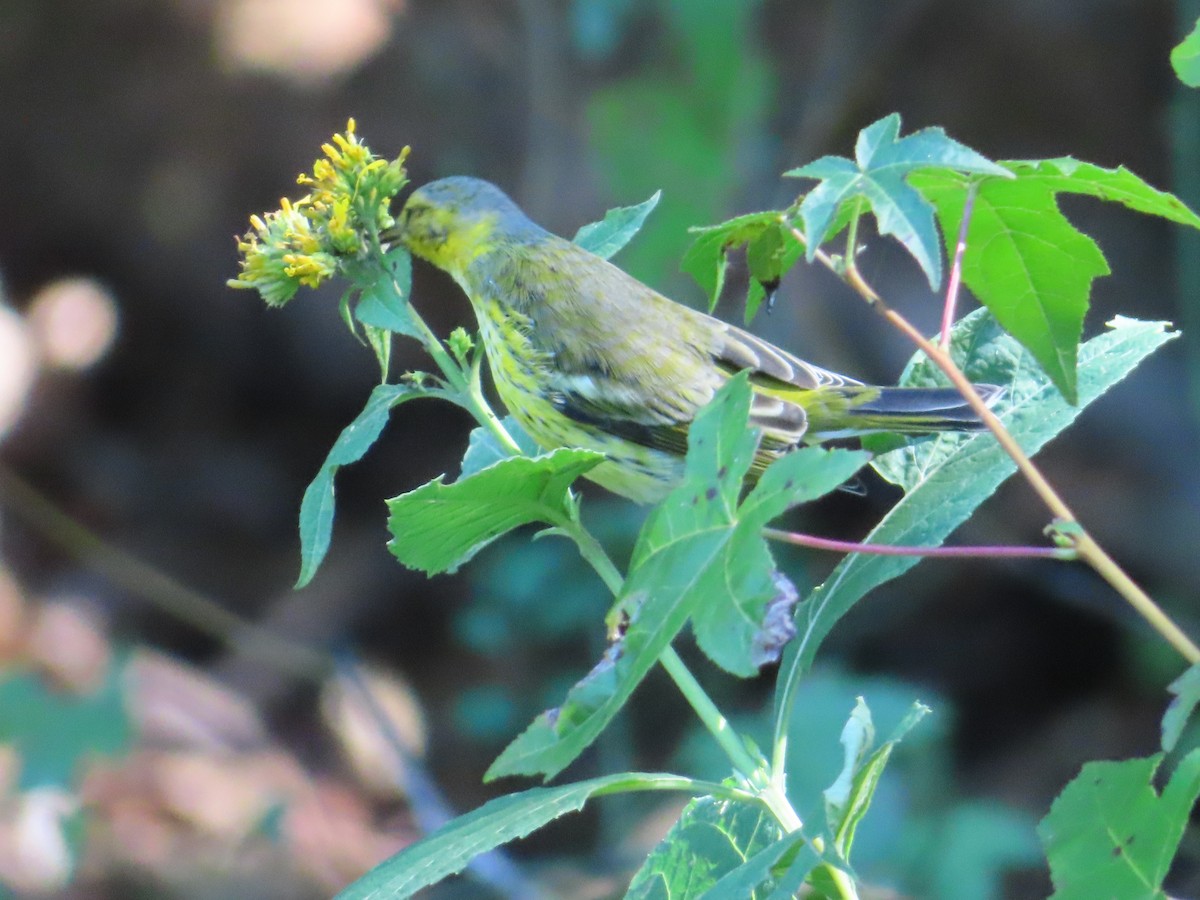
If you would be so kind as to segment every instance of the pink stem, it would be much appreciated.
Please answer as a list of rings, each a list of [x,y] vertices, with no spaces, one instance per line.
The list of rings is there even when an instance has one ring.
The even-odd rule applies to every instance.
[[[1020,546],[964,546],[942,547],[881,545],[837,540],[765,528],[762,533],[767,538],[799,546],[845,553],[863,553],[875,555],[937,557],[1046,558],[1065,560],[1076,559],[1076,552],[1071,548]]]
[[[956,317],[956,309],[961,279],[962,263],[967,243],[967,234],[977,190],[977,183],[973,182],[968,188],[965,198],[963,211],[950,273],[943,313],[939,345],[945,351],[949,351],[951,336],[951,328]]]

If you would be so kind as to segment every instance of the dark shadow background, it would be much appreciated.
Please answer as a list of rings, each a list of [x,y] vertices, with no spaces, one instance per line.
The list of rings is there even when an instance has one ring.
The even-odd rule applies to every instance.
[[[457,467],[471,423],[453,408],[405,405],[367,460],[341,474],[332,556],[312,587],[296,595],[298,500],[339,431],[360,409],[377,376],[373,357],[339,325],[335,292],[304,293],[282,313],[224,285],[236,272],[235,240],[250,213],[273,208],[351,114],[368,144],[385,156],[410,143],[413,182],[464,172],[497,181],[537,219],[562,234],[664,187],[663,206],[618,262],[676,298],[699,305],[701,292],[675,269],[690,226],[790,201],[797,186],[778,174],[824,153],[850,154],[858,128],[898,110],[907,130],[932,124],[992,158],[1071,155],[1107,166],[1126,165],[1156,186],[1185,190],[1200,161],[1182,129],[1200,110],[1173,80],[1167,52],[1185,31],[1172,4],[1142,0],[791,2],[677,4],[613,0],[270,2],[263,0],[6,0],[0,8],[0,268],[5,302],[27,317],[49,283],[80,275],[107,293],[120,322],[108,355],[84,372],[42,367],[16,426],[0,435],[0,460],[111,543],[251,619],[317,647],[349,646],[410,682],[430,721],[430,771],[460,810],[496,793],[480,784],[482,770],[508,737],[596,659],[603,595],[570,561],[509,541],[481,556],[478,572],[430,580],[404,571],[386,553],[383,500]],[[830,638],[825,657],[848,672],[900,679],[945,699],[949,711],[947,786],[1039,817],[1084,760],[1153,753],[1167,682],[1182,666],[1100,580],[1078,566],[977,562],[928,564],[867,598]],[[1200,503],[1191,337],[1167,348],[1099,402],[1040,457],[1047,473],[1099,539],[1190,633],[1196,634]],[[317,716],[315,690],[122,589],[30,527],[18,510],[0,509],[2,561],[34,604],[69,591],[83,597],[116,643],[159,648],[255,703],[275,738],[317,772],[342,765]],[[1094,335],[1112,315],[1196,322],[1197,283],[1181,286],[1177,253],[1197,242],[1122,208],[1071,200],[1063,208],[1102,245],[1115,274],[1098,282],[1085,330]],[[894,380],[911,351],[827,273],[801,267],[784,282],[774,313],[753,327],[816,363],[867,380]],[[577,880],[563,896],[607,896],[628,873],[605,853],[605,824],[587,817],[520,850],[533,861],[617,879],[589,893]],[[652,678],[628,720],[627,765],[662,768],[690,723],[668,688]],[[955,537],[958,542],[1037,543],[1048,516],[1028,490],[1011,482]],[[873,240],[862,268],[886,298],[931,330],[940,306],[902,253]],[[893,498],[881,484],[864,497],[834,496],[796,515],[795,525],[823,535],[861,537]],[[468,304],[446,277],[418,269],[416,303],[441,334],[470,319]],[[87,872],[87,897],[118,896],[132,882],[152,896],[200,896],[134,866],[115,874],[100,862]],[[588,499],[598,528],[629,541],[637,515],[598,491]],[[735,710],[768,703],[773,678],[714,688]],[[1007,879],[1007,897],[1044,896],[1049,884],[1035,868]],[[817,581],[832,560],[796,555],[799,580]],[[1195,865],[1183,862],[1176,893],[1197,889]],[[396,370],[423,365],[412,347],[403,346]],[[605,760],[589,757],[578,774],[609,770]],[[520,622],[536,634],[519,650]],[[565,574],[537,581],[529,567]]]

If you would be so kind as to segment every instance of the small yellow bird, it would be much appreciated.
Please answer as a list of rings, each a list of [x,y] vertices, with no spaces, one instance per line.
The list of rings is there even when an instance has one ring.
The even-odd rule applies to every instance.
[[[479,322],[481,338],[500,397],[523,428],[542,448],[579,447],[597,450],[609,457],[586,476],[612,491],[641,503],[660,501],[681,480],[688,428],[698,412],[733,373],[749,369],[753,392],[750,422],[763,434],[749,477],[756,478],[772,460],[801,444],[878,431],[920,433],[981,428],[980,421],[956,390],[868,386],[808,363],[743,330],[668,299],[600,257],[539,227],[495,185],[471,177],[450,177],[427,184],[409,197],[389,237],[452,276],[467,294]],[[985,388],[985,398],[992,399],[1000,389]]]

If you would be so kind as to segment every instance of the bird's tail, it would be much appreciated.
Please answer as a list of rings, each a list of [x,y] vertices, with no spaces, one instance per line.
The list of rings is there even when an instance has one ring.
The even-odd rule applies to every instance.
[[[845,386],[820,389],[824,402],[809,410],[807,439],[823,440],[880,431],[913,434],[920,434],[950,431],[974,431],[984,428],[982,421],[957,390],[950,388],[925,388]],[[977,384],[975,388],[990,407],[1003,393],[1003,387]]]

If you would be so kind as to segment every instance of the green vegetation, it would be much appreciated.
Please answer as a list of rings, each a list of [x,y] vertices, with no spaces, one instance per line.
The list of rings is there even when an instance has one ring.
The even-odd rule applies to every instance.
[[[347,322],[376,351],[384,380],[337,442],[305,497],[301,518],[303,584],[316,572],[331,538],[335,471],[366,453],[398,404],[430,397],[460,405],[477,420],[457,481],[439,479],[388,501],[389,548],[399,561],[430,575],[454,570],[513,529],[533,522],[572,544],[613,596],[607,624],[612,641],[589,673],[509,744],[486,776],[557,776],[598,739],[652,668],[662,664],[725,758],[722,779],[630,772],[509,794],[455,820],[385,862],[342,894],[344,898],[403,897],[465,867],[475,856],[611,793],[671,790],[693,796],[682,817],[632,881],[628,897],[786,897],[807,883],[811,897],[858,897],[855,844],[898,743],[919,737],[928,708],[911,698],[885,742],[876,742],[872,711],[861,697],[846,711],[841,771],[815,796],[794,775],[806,765],[792,750],[803,741],[837,745],[832,732],[816,736],[797,698],[824,677],[813,666],[823,639],[863,595],[929,556],[1008,477],[1019,470],[1048,508],[1048,546],[968,548],[978,556],[1031,555],[1090,565],[1193,665],[1200,651],[1106,554],[1029,459],[1087,406],[1177,333],[1164,323],[1117,318],[1102,335],[1079,343],[1093,279],[1108,270],[1102,253],[1056,207],[1060,193],[1084,193],[1197,229],[1200,217],[1131,173],[1067,159],[993,162],[932,128],[901,137],[898,115],[862,129],[853,159],[828,156],[784,174],[816,181],[789,206],[698,229],[682,264],[716,300],[730,252],[746,249],[751,277],[749,313],[803,257],[826,266],[919,346],[902,383],[953,385],[971,402],[990,430],[900,442],[883,436],[866,442],[875,453],[810,447],[777,459],[748,492],[742,482],[760,436],[746,425],[751,393],[745,377],[732,378],[690,429],[685,479],[645,520],[624,571],[585,524],[572,482],[602,460],[600,453],[568,448],[542,452],[487,404],[481,385],[481,343],[458,331],[443,343],[409,303],[409,261],[379,241],[391,220],[370,184],[384,172],[390,189],[403,183],[402,160],[385,166],[366,151],[346,180],[369,214],[350,253],[331,243],[294,248],[266,285],[252,256],[237,286],[256,286],[269,300],[290,296],[290,281],[310,279],[328,253],[351,283],[341,305]],[[1094,896],[1100,872],[1121,898],[1162,896],[1161,885],[1200,784],[1197,750],[1177,762],[1161,797],[1149,784],[1163,757],[1092,764],[1063,793],[1039,829],[1060,898]],[[802,599],[775,559],[769,540],[804,543],[807,538],[765,527],[785,510],[834,490],[868,463],[905,493],[865,541]],[[993,874],[1008,861],[1029,860],[1028,830],[1018,823],[961,806],[908,825],[908,836],[957,835],[957,854],[925,869],[926,889],[941,897],[969,882],[979,897],[994,890]],[[880,298],[856,266],[860,225],[868,215],[911,254],[935,290],[948,281],[946,326],[940,340],[927,340]],[[781,659],[772,721],[741,726],[717,708],[671,645],[688,625],[702,653],[731,676],[746,677]],[[608,257],[635,236],[658,196],[579,231],[576,242]],[[390,341],[395,335],[421,341],[437,368],[387,381]],[[1195,702],[1196,675],[1188,675],[1164,724],[1164,751],[1172,749]],[[951,324],[958,283],[967,285],[985,307]],[[308,214],[300,236],[339,235],[340,219]],[[274,253],[269,215],[244,244],[253,253]],[[989,409],[971,382],[1001,385],[1005,395]],[[307,197],[292,209],[322,209]]]

